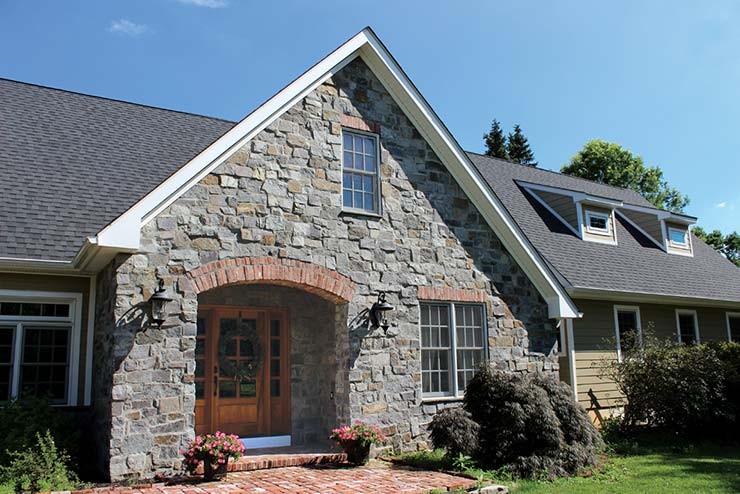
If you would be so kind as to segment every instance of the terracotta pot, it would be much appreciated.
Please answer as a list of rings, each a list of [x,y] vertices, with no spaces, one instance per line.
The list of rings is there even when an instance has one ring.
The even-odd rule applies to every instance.
[[[370,444],[364,444],[358,441],[351,441],[343,444],[343,449],[347,456],[347,461],[355,465],[363,465],[367,463],[369,459]]]
[[[225,478],[227,473],[228,459],[227,457],[226,462],[222,463],[216,463],[215,465],[208,461],[204,461],[204,480],[207,481],[219,480]]]

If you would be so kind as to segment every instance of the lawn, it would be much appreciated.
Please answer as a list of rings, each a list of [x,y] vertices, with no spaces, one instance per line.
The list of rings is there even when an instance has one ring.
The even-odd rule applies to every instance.
[[[629,493],[682,493],[690,492],[713,493],[740,493],[740,446],[725,446],[709,443],[676,446],[665,446],[658,444],[617,448],[617,452],[613,452],[600,468],[586,476],[558,479],[553,481],[517,480],[472,468],[462,468],[466,473],[509,486],[512,494],[524,494],[557,493],[580,494],[602,493],[606,494]],[[428,468],[455,468],[443,462],[441,452],[408,454],[401,458],[417,466]]]

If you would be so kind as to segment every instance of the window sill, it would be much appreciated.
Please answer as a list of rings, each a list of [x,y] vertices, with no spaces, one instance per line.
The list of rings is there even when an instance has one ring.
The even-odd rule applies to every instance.
[[[342,209],[339,216],[365,217],[375,219],[381,219],[384,217],[380,214],[375,212],[351,209]]]
[[[438,403],[449,402],[462,402],[464,398],[461,396],[443,396],[439,397],[422,397],[422,404]]]

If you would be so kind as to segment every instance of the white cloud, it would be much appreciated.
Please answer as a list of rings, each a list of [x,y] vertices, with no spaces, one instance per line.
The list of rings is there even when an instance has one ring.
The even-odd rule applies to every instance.
[[[150,31],[149,27],[143,24],[137,24],[126,19],[113,20],[108,29],[109,32],[135,37]]]
[[[722,209],[727,207],[728,205],[726,201],[723,201],[716,204],[715,205],[716,208],[718,208]]]
[[[200,7],[215,8],[222,8],[227,6],[227,0],[177,0],[179,3],[192,5]]]

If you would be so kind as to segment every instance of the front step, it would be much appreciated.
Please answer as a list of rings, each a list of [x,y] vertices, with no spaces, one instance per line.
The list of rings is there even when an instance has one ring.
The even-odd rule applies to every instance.
[[[335,464],[345,462],[347,458],[345,453],[305,453],[303,454],[273,454],[249,456],[244,456],[235,461],[229,461],[227,468],[227,472],[238,472],[301,466],[327,464]],[[201,464],[196,471],[197,474],[203,474],[203,467]]]

